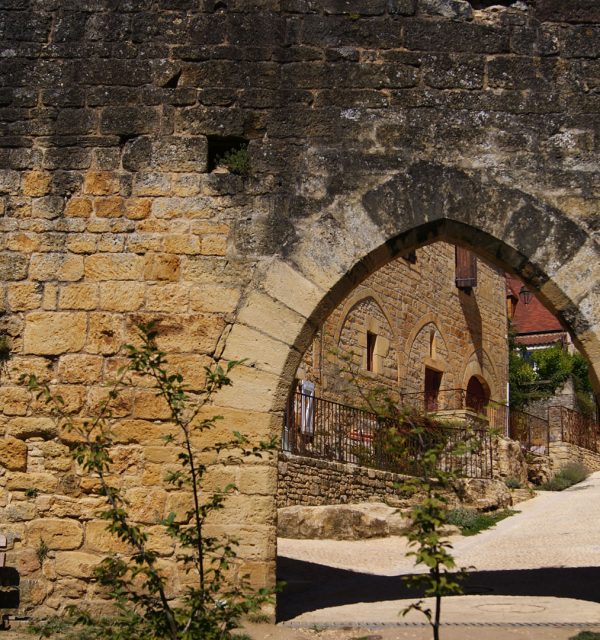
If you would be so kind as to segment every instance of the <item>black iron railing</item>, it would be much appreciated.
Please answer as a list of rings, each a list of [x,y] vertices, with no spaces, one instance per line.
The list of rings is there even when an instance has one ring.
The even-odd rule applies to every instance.
[[[412,475],[418,473],[423,452],[435,444],[442,444],[442,454],[437,461],[441,469],[458,473],[466,477],[483,478],[492,477],[493,452],[491,435],[488,428],[476,423],[452,426],[439,425],[432,421],[430,426],[416,433],[408,419],[382,418],[374,413],[301,393],[295,393],[291,398],[287,409],[282,441],[282,449],[298,455],[344,463],[351,463],[387,471]]]
[[[550,409],[553,411],[559,411],[561,440],[595,452],[599,452],[600,438],[600,425],[594,418],[586,416],[578,412],[568,408],[562,406]]]
[[[548,455],[550,446],[550,437],[549,420],[522,411],[516,410],[511,408],[509,412],[509,430],[508,434],[511,439],[519,441],[524,449],[533,453]]]

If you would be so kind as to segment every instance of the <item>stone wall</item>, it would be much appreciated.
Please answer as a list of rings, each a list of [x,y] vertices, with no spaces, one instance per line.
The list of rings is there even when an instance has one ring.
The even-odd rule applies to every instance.
[[[33,372],[61,393],[76,414],[87,416],[120,363],[119,344],[133,339],[134,321],[158,318],[159,344],[194,385],[199,385],[204,365],[224,358],[247,359],[234,373],[234,385],[215,397],[215,412],[224,416],[220,437],[234,428],[258,440],[279,433],[286,399],[301,357],[322,321],[368,275],[404,252],[440,239],[472,248],[487,259],[520,275],[572,332],[578,345],[600,374],[597,235],[600,196],[597,137],[599,12],[596,2],[546,0],[474,12],[467,2],[412,0],[226,0],[130,1],[112,0],[5,0],[1,5],[0,176],[0,329],[8,338],[13,355],[8,376],[2,376],[0,526],[12,542],[9,562],[23,574],[22,612],[50,613],[73,601],[97,597],[93,583],[83,576],[107,548],[94,528],[97,494],[66,454],[69,436],[56,431],[42,407],[31,405],[16,381],[20,372]],[[118,409],[116,477],[149,527],[184,497],[161,483],[171,455],[159,437],[169,428],[163,408],[146,388],[128,391]],[[260,586],[275,580],[275,463],[249,460],[242,466],[215,465],[214,482],[236,479],[240,493],[229,500],[220,529],[240,538],[241,570]],[[216,147],[230,140],[247,141],[252,170],[245,176],[214,170]],[[42,531],[51,548],[41,570],[33,557]],[[65,538],[56,534],[56,520],[64,521]]]
[[[403,493],[398,487],[407,477],[398,474],[349,464],[298,456],[284,452],[279,457],[278,472],[277,507],[285,507],[297,505],[314,506],[380,501],[398,507],[408,507],[420,498],[409,492]],[[460,481],[458,493],[450,495],[450,499],[458,504],[459,496],[463,505],[485,510],[493,509],[510,505],[510,494],[502,479],[471,479],[467,478]]]
[[[600,471],[600,454],[596,452],[565,442],[552,442],[550,446],[550,458],[552,461],[552,467],[555,472],[560,470],[561,468],[570,463],[578,463],[582,464],[591,472]]]
[[[506,393],[508,353],[506,335],[506,289],[504,272],[478,259],[478,285],[467,292],[455,286],[455,247],[447,243],[439,242],[415,251],[415,259],[398,258],[380,268],[366,279],[343,300],[325,322],[304,358],[297,377],[315,381],[317,394],[334,401],[357,405],[357,389],[342,373],[351,366],[360,373],[360,385],[365,388],[385,388],[390,394],[423,392],[426,366],[442,373],[441,389],[466,389],[470,376],[477,376],[485,381],[493,400],[504,401]],[[375,353],[374,371],[366,371],[366,331],[374,333],[385,341],[384,353]],[[452,408],[463,408],[460,403]]]

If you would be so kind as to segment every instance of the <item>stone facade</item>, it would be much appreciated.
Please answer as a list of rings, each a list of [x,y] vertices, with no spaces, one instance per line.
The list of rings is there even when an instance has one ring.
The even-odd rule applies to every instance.
[[[399,258],[382,267],[362,282],[334,311],[325,322],[305,356],[297,375],[299,379],[306,378],[316,383],[316,394],[327,399],[354,405],[360,402],[356,389],[345,372],[350,368],[359,374],[361,386],[386,389],[390,395],[424,393],[425,367],[441,373],[440,389],[466,390],[470,379],[475,376],[485,387],[489,398],[501,402],[506,401],[508,354],[504,272],[481,260],[477,260],[477,286],[466,291],[455,285],[455,247],[445,242],[439,242],[415,251],[410,260]],[[371,371],[367,371],[367,332],[375,336],[374,353]],[[461,403],[454,408],[465,408]]]
[[[409,0],[264,0],[182,0],[175,3],[122,2],[115,0],[6,0],[2,5],[0,196],[0,324],[14,355],[1,387],[3,449],[0,482],[1,527],[11,541],[8,561],[22,573],[22,612],[49,613],[76,599],[98,597],[88,572],[107,546],[94,517],[99,503],[93,484],[68,460],[68,434],[58,433],[41,406],[32,406],[16,381],[20,372],[32,372],[61,392],[72,409],[86,416],[119,363],[118,345],[133,338],[134,321],[157,318],[161,347],[196,386],[206,364],[221,359],[247,359],[214,402],[226,430],[239,430],[258,440],[279,432],[286,399],[302,356],[318,327],[357,284],[396,256],[436,240],[460,243],[521,277],[562,320],[593,367],[596,386],[600,371],[599,254],[597,240],[600,194],[597,149],[599,8],[589,0],[536,0],[509,8],[472,10],[468,2]],[[187,499],[161,483],[169,454],[158,437],[168,428],[161,405],[143,388],[126,393],[118,410],[116,472],[140,519],[149,524]],[[220,527],[241,539],[241,568],[258,585],[274,584],[276,463],[250,461],[242,466],[214,465],[213,474],[237,480],[240,494],[230,499]],[[252,170],[248,176],[213,171],[215,146],[233,138],[247,141]],[[43,536],[51,550],[40,569],[34,550]],[[170,555],[164,568],[175,571]]]

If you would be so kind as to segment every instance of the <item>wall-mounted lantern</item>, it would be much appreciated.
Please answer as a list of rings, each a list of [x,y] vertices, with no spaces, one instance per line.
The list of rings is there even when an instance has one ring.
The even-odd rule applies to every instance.
[[[526,305],[528,305],[531,301],[533,295],[531,291],[530,292],[524,284],[520,290],[519,295],[520,300]]]

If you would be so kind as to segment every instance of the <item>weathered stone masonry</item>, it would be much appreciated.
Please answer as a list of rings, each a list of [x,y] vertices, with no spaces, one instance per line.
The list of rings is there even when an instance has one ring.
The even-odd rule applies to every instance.
[[[22,610],[44,615],[74,600],[99,598],[89,573],[101,552],[113,547],[96,518],[95,486],[70,463],[67,439],[15,383],[20,371],[32,371],[61,391],[72,408],[86,414],[119,363],[118,346],[131,338],[134,320],[158,318],[162,346],[189,378],[200,379],[203,365],[218,357],[249,359],[217,401],[225,426],[261,438],[280,429],[282,409],[294,374],[315,329],[358,282],[399,253],[439,238],[459,243],[521,276],[571,329],[578,345],[600,373],[598,278],[600,47],[600,12],[595,0],[538,0],[527,8],[471,11],[467,2],[433,3],[422,0],[209,0],[4,0],[1,11],[0,108],[1,320],[14,352],[10,375],[2,380],[0,524],[12,543],[9,559],[21,571]],[[164,410],[143,387],[126,394],[119,407],[115,472],[140,521],[150,524],[186,502],[187,497],[164,486],[161,475],[173,463],[159,436],[168,430]],[[215,464],[208,482],[219,487],[234,479],[240,488],[216,529],[239,537],[242,566],[257,584],[273,583],[276,464],[257,461],[239,466]],[[208,172],[212,136],[247,138],[253,169],[249,178]],[[173,572],[172,593],[181,588],[168,543],[159,541],[166,571]],[[40,568],[34,549],[42,537],[51,551]]]

